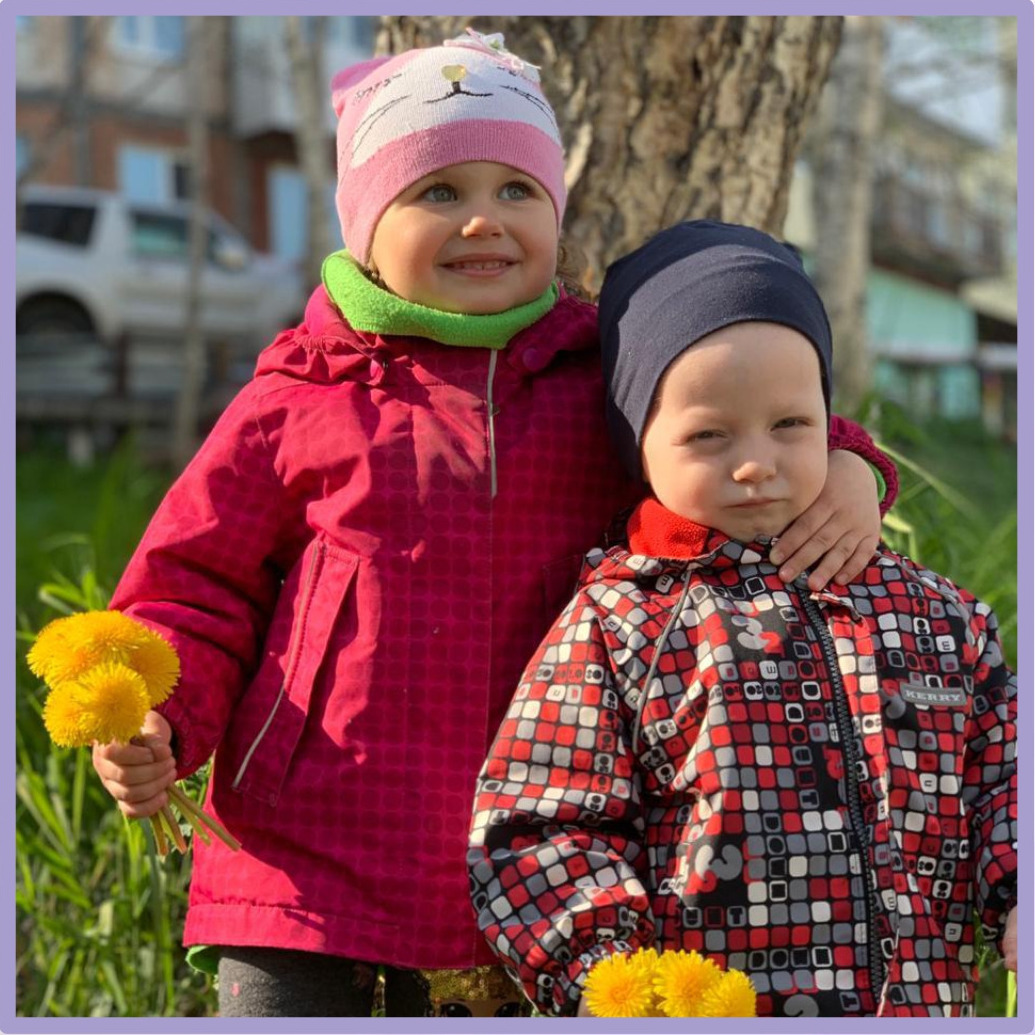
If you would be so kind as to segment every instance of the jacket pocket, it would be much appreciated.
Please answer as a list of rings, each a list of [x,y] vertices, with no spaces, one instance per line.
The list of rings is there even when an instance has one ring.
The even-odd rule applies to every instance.
[[[238,708],[257,708],[247,738],[232,753],[234,771],[232,789],[255,796],[271,806],[277,803],[292,759],[302,735],[318,676],[337,620],[356,572],[359,557],[317,538],[305,550],[294,578],[289,576],[281,593],[290,609],[290,630],[286,653],[269,652],[250,689],[239,702]],[[280,675],[279,687],[270,700],[270,693]],[[253,727],[257,718],[262,720],[257,730]]]

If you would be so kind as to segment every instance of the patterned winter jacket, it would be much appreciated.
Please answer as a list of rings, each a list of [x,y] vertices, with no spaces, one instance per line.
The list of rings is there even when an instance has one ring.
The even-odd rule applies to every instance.
[[[460,968],[493,961],[471,915],[465,859],[471,790],[525,662],[576,583],[582,556],[618,511],[638,495],[613,460],[605,430],[595,308],[568,296],[500,351],[443,346],[424,339],[357,333],[345,323],[321,286],[310,299],[303,324],[280,335],[261,355],[254,378],[235,399],[158,510],[111,602],[166,634],[182,654],[182,684],[161,710],[174,728],[180,776],[195,770],[216,750],[210,807],[245,847],[238,853],[196,842],[185,943],[289,947],[413,967]],[[894,471],[859,427],[837,422],[832,440],[880,464],[893,490]]]
[[[647,945],[698,950],[722,965],[746,971],[758,991],[759,1015],[967,1015],[972,1011],[974,909],[990,938],[997,939],[1016,894],[1015,680],[1005,665],[991,609],[939,576],[885,549],[847,591],[814,593],[781,583],[768,559],[769,542],[745,544],[684,521],[649,499],[630,522],[631,547],[590,553],[580,588],[528,665],[478,781],[469,855],[475,909],[488,939],[543,1011],[573,1013],[589,966],[610,953]]]

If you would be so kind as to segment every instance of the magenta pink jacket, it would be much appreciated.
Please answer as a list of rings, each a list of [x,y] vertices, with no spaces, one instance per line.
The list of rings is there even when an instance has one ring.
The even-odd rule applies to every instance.
[[[182,683],[162,710],[173,727],[180,776],[195,770],[216,750],[209,806],[244,845],[241,852],[196,843],[185,943],[291,947],[413,967],[460,968],[493,961],[469,905],[465,852],[474,781],[526,661],[574,588],[582,554],[598,542],[614,513],[638,496],[612,457],[605,431],[595,308],[568,296],[499,352],[359,333],[346,326],[321,287],[311,296],[302,325],[281,334],[260,356],[254,380],[237,396],[157,511],[111,602],[167,635],[182,656]],[[861,429],[835,419],[831,445],[848,445],[895,474]]]

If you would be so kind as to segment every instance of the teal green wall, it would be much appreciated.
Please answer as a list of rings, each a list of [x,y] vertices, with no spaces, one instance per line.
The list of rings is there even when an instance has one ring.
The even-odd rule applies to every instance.
[[[950,352],[958,359],[971,359],[976,349],[976,316],[957,296],[898,275],[879,270],[870,270],[867,283],[867,327],[870,342],[875,346],[886,345],[908,348],[908,352],[941,353]]]
[[[882,395],[910,408],[919,415],[936,413],[949,418],[977,417],[981,412],[980,378],[972,363],[977,347],[976,316],[960,299],[949,293],[883,270],[870,270],[867,283],[866,315],[869,344],[877,356],[874,373],[874,388]],[[935,365],[910,364],[918,357],[941,360]]]

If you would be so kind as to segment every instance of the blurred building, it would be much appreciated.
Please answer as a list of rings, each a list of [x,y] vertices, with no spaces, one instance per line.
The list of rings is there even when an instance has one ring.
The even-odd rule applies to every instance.
[[[1011,18],[885,18],[884,109],[873,192],[871,269],[867,285],[867,325],[878,392],[918,413],[935,413],[955,418],[982,418],[989,428],[1010,436],[1016,426],[1016,20]],[[33,181],[116,189],[136,199],[157,201],[186,195],[187,186],[186,18],[177,16],[18,17],[16,141],[18,169]],[[306,189],[294,145],[297,116],[282,17],[241,16],[205,18],[210,40],[207,97],[212,204],[258,247],[291,259],[301,259],[306,247]],[[346,16],[301,19],[310,42],[321,56],[321,80],[328,84],[334,71],[372,53],[376,19]],[[807,251],[814,238],[808,163],[801,161],[795,177],[785,234]],[[328,144],[327,216],[335,241],[333,119],[328,92],[325,112]]]
[[[158,201],[187,196],[187,147],[186,18],[181,16],[34,16],[17,18],[16,75],[16,141],[18,172],[33,182],[79,185],[119,191],[137,200]],[[297,260],[305,252],[305,190],[295,150],[294,131],[297,120],[282,17],[210,17],[203,22],[209,36],[207,100],[211,205],[243,232],[255,247]],[[323,81],[329,83],[333,71],[372,54],[375,18],[331,17],[301,20],[311,42],[319,38]],[[333,119],[328,88],[326,100],[328,143],[328,218],[337,226],[332,203],[334,178]]]
[[[915,414],[982,419],[989,430],[1011,438],[1016,432],[1017,313],[1016,270],[1016,21],[1008,18],[886,19],[883,116],[877,149],[871,213],[871,266],[866,286],[867,337],[875,359],[875,389]],[[813,226],[809,167],[803,160],[797,167],[785,234],[807,251],[821,227]]]

